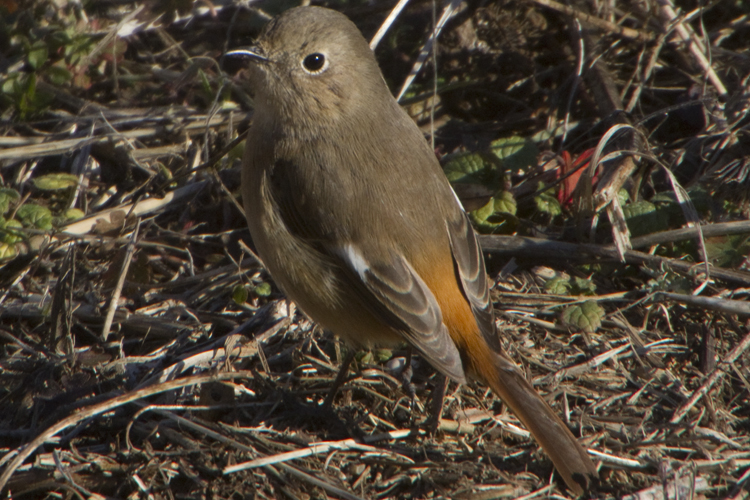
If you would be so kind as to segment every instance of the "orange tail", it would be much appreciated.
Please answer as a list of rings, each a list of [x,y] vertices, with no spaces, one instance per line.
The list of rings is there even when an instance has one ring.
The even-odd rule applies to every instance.
[[[552,460],[553,464],[571,490],[577,495],[581,495],[589,486],[592,480],[597,477],[597,469],[587,453],[565,424],[525,378],[518,367],[510,360],[487,349],[474,360],[484,360],[475,364],[474,369],[523,423]]]
[[[477,321],[489,319],[475,317],[470,305],[454,276],[449,276],[434,271],[423,274],[440,305],[444,321],[452,338],[462,355],[462,359],[470,365],[463,368],[470,374],[484,380],[525,425],[552,460],[556,468],[570,489],[580,496],[597,476],[596,468],[586,452],[568,428],[525,378],[519,368],[509,359],[493,349],[484,335],[494,334],[494,321],[489,313],[490,325],[486,325],[486,333],[481,332]],[[449,265],[436,265],[435,269],[454,272],[454,267]]]

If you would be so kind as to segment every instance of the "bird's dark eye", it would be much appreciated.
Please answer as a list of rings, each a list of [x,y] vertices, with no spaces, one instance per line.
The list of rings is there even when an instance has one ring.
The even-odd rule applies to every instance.
[[[315,73],[319,72],[325,66],[326,60],[324,55],[320,53],[313,53],[305,57],[303,61],[303,66],[306,70],[310,72]]]

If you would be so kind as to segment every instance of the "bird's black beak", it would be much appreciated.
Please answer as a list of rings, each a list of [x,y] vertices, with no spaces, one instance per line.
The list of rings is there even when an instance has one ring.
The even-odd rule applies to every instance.
[[[254,61],[264,62],[268,62],[269,58],[264,55],[263,51],[260,47],[255,46],[251,47],[244,47],[229,51],[225,53],[225,56],[239,57],[248,58]]]

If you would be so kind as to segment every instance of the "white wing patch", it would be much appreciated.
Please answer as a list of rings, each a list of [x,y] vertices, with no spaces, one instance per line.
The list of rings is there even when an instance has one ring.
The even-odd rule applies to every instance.
[[[453,185],[449,185],[451,192],[453,195],[458,205],[461,209],[461,210],[465,212],[465,209],[463,205],[452,186]]]
[[[369,269],[370,267],[359,250],[355,245],[348,243],[343,248],[339,248],[336,253],[348,263],[351,268],[355,270],[362,281],[366,281],[365,274]]]
[[[334,250],[348,268],[356,274],[356,278],[352,275],[350,279],[359,279],[360,283],[353,283],[355,291],[364,286],[363,304],[424,356],[433,367],[457,382],[465,383],[466,377],[459,352],[442,320],[442,313],[439,305],[431,290],[402,255],[391,254],[389,259],[372,263],[367,260],[359,248],[350,242]]]

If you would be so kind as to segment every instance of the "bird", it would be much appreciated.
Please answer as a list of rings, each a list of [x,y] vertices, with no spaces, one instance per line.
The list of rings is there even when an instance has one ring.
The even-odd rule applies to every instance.
[[[597,477],[597,469],[584,448],[524,376],[520,368],[503,352],[497,331],[484,259],[473,228],[422,132],[391,95],[371,48],[355,24],[343,14],[323,7],[305,6],[290,9],[270,21],[252,46],[229,51],[227,56],[240,56],[248,61],[247,77],[254,94],[254,110],[242,162],[242,199],[252,241],[265,267],[279,288],[318,324],[357,347],[410,345],[439,372],[461,384],[472,378],[484,382],[514,412],[541,445],[572,492],[581,495]]]

